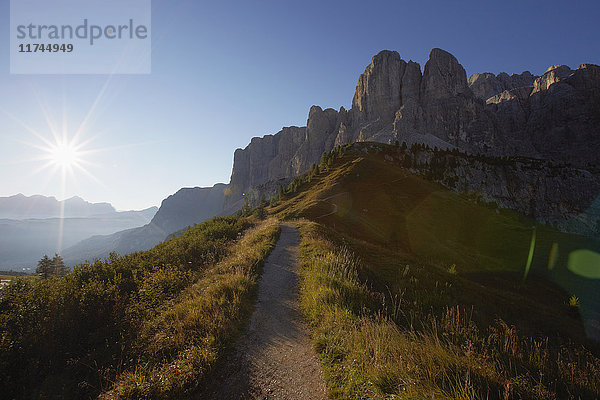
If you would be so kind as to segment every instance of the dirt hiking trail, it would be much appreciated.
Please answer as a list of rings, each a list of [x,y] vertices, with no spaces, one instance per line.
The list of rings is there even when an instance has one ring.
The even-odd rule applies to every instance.
[[[197,399],[234,400],[240,399],[323,400],[328,397],[322,370],[317,357],[311,346],[308,330],[299,311],[298,294],[298,277],[297,273],[299,234],[295,227],[282,224],[280,239],[266,261],[260,282],[257,303],[249,325],[236,344],[235,349],[217,369],[204,390],[198,393]]]

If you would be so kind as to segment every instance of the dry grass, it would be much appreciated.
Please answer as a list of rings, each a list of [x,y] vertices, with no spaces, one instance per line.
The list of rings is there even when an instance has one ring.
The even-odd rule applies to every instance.
[[[138,343],[140,358],[136,368],[120,375],[110,390],[100,396],[105,399],[132,399],[177,398],[192,391],[199,385],[226,347],[239,332],[250,314],[258,282],[259,273],[265,259],[276,243],[280,230],[278,222],[274,219],[270,219],[251,229],[235,244],[228,256],[215,266],[205,271],[197,282],[183,292],[173,303],[166,305],[154,319],[147,321],[141,330],[142,334]]]

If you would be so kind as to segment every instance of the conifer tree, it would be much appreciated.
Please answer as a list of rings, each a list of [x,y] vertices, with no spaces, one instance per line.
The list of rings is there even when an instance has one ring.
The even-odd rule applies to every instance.
[[[38,273],[42,279],[48,279],[53,273],[53,262],[47,255],[43,255],[45,256],[38,262],[38,266],[36,269],[36,273]]]
[[[267,203],[264,193],[263,195],[262,193],[259,199],[259,203],[258,207],[262,207],[262,208],[266,207]]]
[[[252,209],[249,203],[248,198],[246,198],[244,204],[239,212],[241,217],[246,217],[252,214]]]
[[[54,258],[53,256],[52,262],[53,274],[60,277],[67,275],[68,269],[65,264],[63,259],[59,254],[55,254]]]

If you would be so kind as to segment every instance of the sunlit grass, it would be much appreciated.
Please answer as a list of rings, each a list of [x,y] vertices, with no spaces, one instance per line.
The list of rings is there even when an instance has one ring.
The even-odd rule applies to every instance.
[[[100,393],[103,398],[180,398],[182,394],[192,392],[243,326],[250,313],[262,262],[276,243],[280,227],[276,220],[260,221],[253,218],[217,217],[189,229],[181,235],[161,243],[150,250],[120,257],[114,253],[107,259],[81,265],[63,278],[42,279],[18,278],[0,290],[0,391],[6,398],[96,398]]]
[[[568,303],[570,307],[574,308],[578,308],[580,305],[579,298],[576,296],[574,295],[570,297]]]
[[[103,394],[100,398],[109,399],[176,398],[199,386],[209,370],[222,354],[225,348],[240,331],[253,308],[253,300],[258,284],[258,278],[262,264],[276,243],[280,230],[278,222],[271,218],[248,231],[223,260],[204,272],[198,281],[183,292],[174,302],[166,304],[156,317],[144,322],[139,342],[140,350],[140,359],[135,369],[124,372],[109,391]]]

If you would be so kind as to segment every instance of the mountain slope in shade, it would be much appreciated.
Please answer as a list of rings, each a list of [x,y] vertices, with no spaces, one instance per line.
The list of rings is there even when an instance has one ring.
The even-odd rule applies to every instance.
[[[596,259],[581,256],[582,251],[600,256],[600,238],[562,232],[513,210],[499,207],[469,193],[457,193],[434,181],[427,168],[406,167],[407,157],[426,155],[427,151],[404,152],[396,147],[382,144],[359,143],[347,147],[328,170],[315,175],[311,181],[302,183],[297,192],[288,196],[271,210],[284,219],[305,218],[328,226],[341,235],[394,252],[396,257],[390,260],[395,271],[403,271],[404,265],[397,259],[405,257],[419,257],[433,263],[442,265],[445,271],[453,264],[462,275],[513,276],[514,282],[520,286],[525,276],[543,277],[563,288],[566,300],[570,294],[581,299],[581,313],[588,336],[600,341],[600,299],[598,295],[600,284]],[[365,264],[386,257],[370,246],[364,260]],[[514,318],[524,321],[537,317],[529,314],[518,315]],[[392,271],[378,270],[374,273],[389,277]],[[546,319],[552,319],[553,313],[550,309]],[[423,157],[423,165],[433,165]],[[475,157],[462,155],[457,158]]]
[[[206,188],[183,188],[163,201],[160,208],[150,223],[141,227],[118,232],[110,235],[96,236],[82,241],[64,250],[62,254],[67,264],[72,265],[86,261],[92,261],[97,258],[106,258],[112,251],[122,255],[131,253],[136,251],[147,250],[166,239],[168,235],[211,218],[221,213],[227,185],[223,184],[217,184],[212,187]]]

